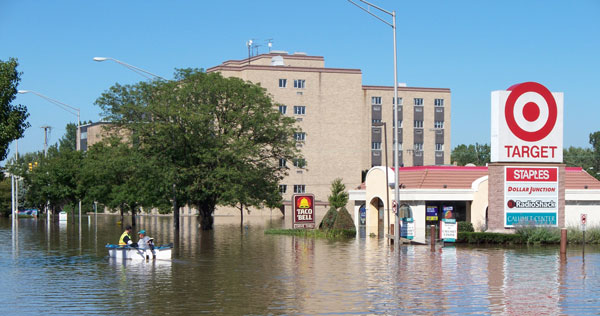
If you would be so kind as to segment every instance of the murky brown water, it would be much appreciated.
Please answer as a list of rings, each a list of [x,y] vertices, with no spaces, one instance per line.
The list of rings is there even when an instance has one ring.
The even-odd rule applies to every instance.
[[[368,237],[345,241],[314,240],[288,236],[264,235],[265,228],[283,226],[280,218],[249,218],[242,229],[237,218],[217,217],[214,232],[198,232],[195,218],[183,218],[180,240],[173,261],[130,263],[114,262],[108,259],[105,243],[116,243],[121,231],[116,217],[100,215],[95,222],[94,216],[83,217],[81,227],[76,223],[46,225],[44,220],[24,219],[19,220],[18,238],[13,238],[11,221],[0,217],[0,315],[94,314],[251,315],[388,314],[587,314],[600,312],[600,254],[598,248],[586,247],[585,261],[581,255],[581,248],[570,247],[566,263],[559,263],[558,247],[485,248],[449,247],[433,253],[425,246],[406,246],[395,252],[382,240]],[[174,242],[171,219],[164,217],[141,217],[138,229],[145,229],[160,243]]]

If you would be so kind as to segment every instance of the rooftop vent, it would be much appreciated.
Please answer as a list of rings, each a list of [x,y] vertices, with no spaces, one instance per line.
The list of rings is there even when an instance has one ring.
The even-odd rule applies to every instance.
[[[288,53],[287,51],[273,50],[269,53],[274,54],[278,54],[287,55]]]
[[[407,87],[407,83],[398,83],[398,87]]]
[[[284,60],[282,56],[275,56],[271,58],[271,65],[274,66],[284,66]]]
[[[293,56],[294,55],[308,56],[307,55],[307,53],[303,52],[294,52]]]

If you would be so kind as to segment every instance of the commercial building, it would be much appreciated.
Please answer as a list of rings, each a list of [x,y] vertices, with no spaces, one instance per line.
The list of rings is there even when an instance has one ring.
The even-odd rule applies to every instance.
[[[503,220],[504,214],[493,214],[489,212],[489,174],[494,171],[487,167],[433,166],[400,168],[398,173],[400,188],[401,205],[408,205],[411,209],[415,224],[415,241],[425,242],[425,225],[436,223],[442,216],[444,209],[451,210],[456,221],[471,222],[477,231],[493,231],[504,232],[504,228],[496,229],[491,222]],[[388,184],[386,188],[385,167],[374,167],[368,173],[365,182],[358,189],[350,191],[350,198],[354,204],[354,215],[356,227],[364,227],[367,235],[372,234],[383,236],[389,223],[395,224],[395,215],[391,213],[387,196],[393,199],[393,192],[397,174],[392,169],[388,170]],[[600,182],[579,167],[564,167],[564,172],[560,176],[565,188],[565,204],[564,213],[558,213],[558,222],[563,226],[578,226],[581,214],[587,214],[588,225],[595,226],[600,224]],[[540,188],[532,184],[531,188]],[[434,215],[438,218],[427,218]]]
[[[323,56],[309,56],[304,53],[289,54],[285,52],[275,51],[268,53],[241,60],[230,60],[211,68],[206,72],[218,72],[227,77],[236,77],[261,85],[273,98],[282,114],[294,117],[303,132],[295,136],[299,141],[305,161],[300,165],[285,161],[279,162],[289,167],[289,174],[279,186],[284,199],[284,206],[288,212],[292,195],[298,193],[315,193],[317,217],[324,215],[327,208],[327,197],[330,193],[330,184],[336,178],[341,178],[347,188],[357,187],[362,181],[360,172],[375,166],[385,165],[385,149],[387,145],[389,166],[394,164],[393,149],[393,119],[394,97],[393,86],[377,86],[363,85],[361,69],[326,68]],[[450,90],[443,88],[419,88],[399,86],[398,113],[399,164],[405,166],[442,165],[450,163],[450,113],[451,107]],[[383,127],[382,122],[386,123],[386,131]]]

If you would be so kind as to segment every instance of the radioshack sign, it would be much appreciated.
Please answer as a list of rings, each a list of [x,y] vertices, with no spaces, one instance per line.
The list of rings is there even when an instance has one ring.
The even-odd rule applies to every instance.
[[[534,225],[557,226],[558,206],[558,194],[559,188],[558,167],[535,167],[527,166],[519,167],[505,166],[505,189],[504,191],[505,227],[513,227],[516,225]]]
[[[295,195],[292,197],[293,203],[293,228],[311,228],[311,229],[315,227],[315,214],[314,199],[314,195],[310,194],[305,194],[301,195]]]
[[[491,162],[555,162],[562,163],[563,155],[563,92],[551,92],[541,84],[534,82],[525,82],[511,87],[506,91],[492,91],[491,153]]]

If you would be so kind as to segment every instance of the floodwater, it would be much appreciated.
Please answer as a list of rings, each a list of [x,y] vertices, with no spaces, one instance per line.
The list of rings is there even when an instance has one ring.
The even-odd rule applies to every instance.
[[[114,262],[107,257],[106,244],[117,242],[121,232],[117,216],[94,215],[62,224],[32,219],[19,219],[17,239],[10,220],[0,217],[0,315],[124,314],[177,315],[309,315],[338,314],[342,315],[455,314],[593,314],[600,312],[600,249],[588,246],[584,258],[581,248],[569,248],[566,260],[561,261],[558,247],[445,247],[431,253],[429,246],[405,246],[396,251],[383,240],[369,237],[343,241],[333,241],[264,234],[266,227],[282,227],[284,221],[278,217],[249,217],[242,228],[236,217],[217,217],[214,232],[200,232],[195,217],[182,217],[180,239],[174,240],[171,217],[139,217],[138,229],[145,229],[159,243],[175,242],[176,250],[172,261],[138,262]]]

